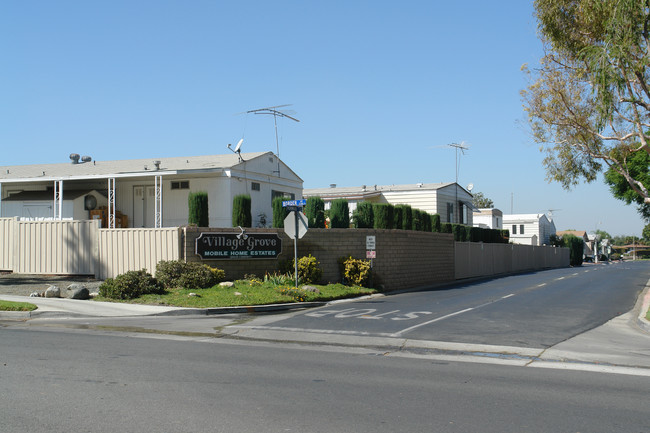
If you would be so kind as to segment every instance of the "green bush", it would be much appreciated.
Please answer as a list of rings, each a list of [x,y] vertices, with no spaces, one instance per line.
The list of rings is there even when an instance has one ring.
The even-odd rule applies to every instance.
[[[238,195],[233,198],[232,223],[234,228],[235,227],[239,226],[244,227],[252,227],[251,199],[250,195],[242,194],[243,195]]]
[[[303,284],[309,284],[318,283],[322,277],[322,269],[320,268],[320,264],[315,257],[310,254],[307,256],[303,256],[298,259],[298,279]],[[280,266],[282,273],[290,273],[291,275],[295,275],[295,263],[294,259],[289,259],[282,263]]]
[[[163,292],[163,287],[154,277],[144,269],[139,271],[129,271],[114,278],[109,278],[102,283],[99,288],[99,295],[111,299],[132,299],[137,298],[145,294],[154,294]]]
[[[371,264],[370,260],[355,259],[350,256],[339,259],[339,263],[341,264],[343,277],[347,284],[365,287],[369,287],[371,280]]]
[[[350,228],[350,219],[348,203],[346,199],[336,199],[331,202],[329,213],[330,218],[331,228]]]
[[[272,201],[272,209],[273,213],[272,228],[284,228],[284,220],[287,216],[289,212],[286,208],[282,206],[282,202],[284,201],[284,197],[275,197]]]
[[[432,226],[431,230],[434,232],[441,232],[441,224],[440,215],[438,214],[433,214],[432,216],[431,214],[432,222]]]
[[[372,203],[365,201],[362,202],[358,203],[357,208],[353,212],[352,218],[354,227],[359,228],[374,228],[374,214],[373,207]]]
[[[325,228],[325,203],[323,199],[319,197],[309,197],[306,201],[305,212],[308,222],[308,228]]]
[[[208,193],[203,191],[192,193],[190,193],[188,197],[188,223],[196,225],[199,227],[209,227],[209,221],[208,198]]]
[[[584,246],[584,240],[574,235],[567,234],[562,237],[563,245],[570,249],[570,266],[581,266],[583,262]]]
[[[181,275],[178,281],[180,287],[193,290],[213,287],[225,278],[225,271],[216,268],[212,268],[204,264],[193,262],[187,264],[186,271]]]
[[[161,285],[166,288],[173,288],[180,287],[188,289],[199,289],[212,287],[221,281],[225,278],[225,271],[216,268],[212,268],[204,264],[195,262],[187,263],[180,260],[162,261],[157,264],[156,269],[156,278]]]
[[[374,203],[372,206],[373,210],[374,226],[375,229],[391,229],[393,228],[395,208],[391,205],[386,203]]]
[[[411,229],[414,231],[422,231],[422,211],[418,209],[412,209],[411,213],[412,215],[412,224]]]
[[[393,222],[391,228],[400,229],[404,228],[403,227],[403,221],[404,213],[402,212],[402,208],[407,205],[400,204],[393,206]]]

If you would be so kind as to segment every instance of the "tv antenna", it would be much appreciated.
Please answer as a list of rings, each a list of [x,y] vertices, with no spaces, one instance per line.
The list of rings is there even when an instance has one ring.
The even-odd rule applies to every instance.
[[[268,107],[252,110],[247,111],[246,113],[261,114],[272,115],[274,119],[275,135],[276,143],[276,155],[278,159],[278,167],[277,172],[280,177],[279,144],[278,136],[277,119],[278,117],[291,119],[296,122],[300,122],[299,120],[292,116],[288,114],[289,112],[285,110],[285,112],[277,109],[290,106],[293,104],[285,104],[281,105]]]
[[[243,138],[239,140],[239,141],[233,150],[230,143],[227,146],[232,152],[237,154],[239,158],[239,162],[243,162],[244,161],[242,157],[241,156],[241,147],[244,139]]]
[[[455,160],[455,170],[456,168],[455,177],[456,204],[457,208],[459,206],[458,199],[458,188],[459,166],[459,157],[458,153],[460,149],[461,155],[465,155],[465,150],[468,150],[469,148],[463,140],[461,143],[450,143],[446,145],[450,147],[455,148],[456,159]],[[460,223],[460,214],[455,218]]]

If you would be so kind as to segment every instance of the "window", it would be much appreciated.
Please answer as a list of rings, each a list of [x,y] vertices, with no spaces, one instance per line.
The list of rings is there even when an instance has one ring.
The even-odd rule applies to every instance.
[[[251,185],[251,190],[254,191],[260,191],[260,183],[256,182],[252,182]]]
[[[512,227],[512,233],[513,235],[517,234],[517,226],[513,224]]]
[[[524,224],[520,225],[520,234],[524,234],[524,225],[522,225]]]
[[[453,211],[454,211],[453,207],[453,203],[447,203],[447,222],[450,223],[454,223],[453,219],[454,219]]]
[[[272,199],[274,199],[277,197],[287,198],[287,200],[294,200],[295,198],[295,194],[291,193],[282,192],[280,191],[272,190]]]
[[[172,181],[171,184],[171,188],[172,190],[185,189],[189,189],[189,181]]]

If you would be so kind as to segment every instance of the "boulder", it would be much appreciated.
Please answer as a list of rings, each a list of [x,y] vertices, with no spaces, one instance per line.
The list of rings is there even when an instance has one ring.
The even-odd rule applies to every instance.
[[[44,297],[49,298],[60,298],[61,296],[61,291],[59,287],[52,285],[48,287],[45,292]]]
[[[90,298],[90,294],[88,289],[86,287],[80,286],[76,288],[71,290],[71,293],[69,293],[69,298],[72,299],[82,300],[86,300]]]
[[[227,282],[223,282],[219,283],[219,286],[222,287],[231,287],[235,284],[233,282],[225,281]]]
[[[314,293],[320,293],[320,290],[314,286],[304,285],[303,287],[302,285],[302,290]]]

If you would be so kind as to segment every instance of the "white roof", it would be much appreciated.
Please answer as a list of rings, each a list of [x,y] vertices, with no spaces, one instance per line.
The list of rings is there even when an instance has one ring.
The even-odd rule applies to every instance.
[[[381,193],[392,192],[402,192],[428,190],[438,190],[455,184],[452,182],[450,183],[433,183],[427,184],[421,183],[417,184],[395,185],[388,185],[382,186],[378,185],[351,187],[312,188],[303,190],[303,196],[307,197],[316,196],[325,198],[346,197],[370,197]]]
[[[224,169],[235,168],[241,164],[238,155],[233,154],[180,157],[170,157],[109,161],[94,161],[74,164],[70,162],[63,163],[8,166],[0,166],[0,182],[37,181],[56,179],[80,179],[131,176],[148,176],[163,175],[192,172],[210,172]],[[245,162],[267,154],[273,155],[272,152],[254,152],[240,154]],[[160,161],[159,168],[156,168],[155,161]]]

